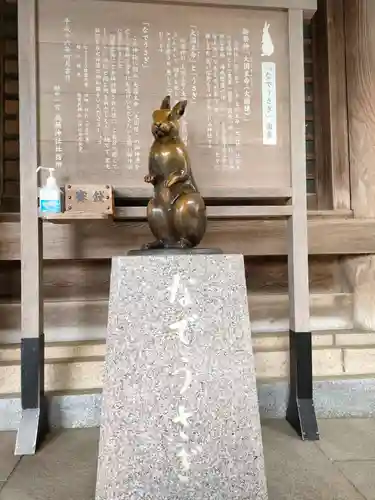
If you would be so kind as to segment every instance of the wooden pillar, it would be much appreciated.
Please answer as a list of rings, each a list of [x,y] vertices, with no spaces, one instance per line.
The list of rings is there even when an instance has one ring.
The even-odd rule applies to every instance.
[[[350,209],[350,189],[348,147],[347,101],[345,57],[344,0],[318,0],[318,9],[314,15],[312,24],[313,32],[312,39],[313,43],[314,99],[314,133],[316,156],[316,174],[318,209]]]
[[[21,420],[17,436],[15,455],[34,454],[38,444],[47,429],[47,407],[44,392],[44,345],[43,322],[42,271],[43,256],[42,235],[42,223],[38,215],[38,181],[37,177],[38,155],[38,128],[37,111],[38,107],[36,42],[37,0],[24,0],[18,3],[18,34],[19,90],[20,152],[20,198],[21,234],[21,326],[22,330],[21,349],[21,401],[22,409]]]
[[[290,369],[289,396],[286,419],[304,440],[319,440],[319,435],[313,399],[312,358],[312,349],[310,323],[309,296],[308,261],[307,206],[305,174],[306,172],[304,82],[303,31],[303,14],[301,10],[290,9],[288,14],[289,34],[290,82],[290,115],[292,199],[293,210],[288,222],[288,273],[290,316]]]
[[[347,83],[349,138],[350,175],[351,189],[351,206],[355,217],[368,218],[375,218],[375,29],[375,0],[344,0],[345,35],[346,49]],[[375,255],[346,259],[349,280],[353,287],[354,309],[354,323],[358,327],[375,330]]]

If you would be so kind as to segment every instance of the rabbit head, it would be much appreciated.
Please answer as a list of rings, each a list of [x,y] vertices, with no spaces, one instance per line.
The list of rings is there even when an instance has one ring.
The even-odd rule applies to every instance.
[[[167,138],[172,139],[179,137],[179,120],[184,114],[187,104],[186,100],[178,102],[171,110],[170,103],[170,96],[166,96],[163,101],[159,110],[154,111],[153,116],[152,133],[155,139],[160,141]]]

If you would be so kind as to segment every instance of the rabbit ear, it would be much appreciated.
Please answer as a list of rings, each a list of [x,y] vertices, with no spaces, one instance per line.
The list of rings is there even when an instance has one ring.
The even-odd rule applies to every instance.
[[[187,104],[187,100],[185,100],[177,103],[173,108],[170,114],[171,119],[174,120],[178,119],[182,117],[185,111]]]
[[[170,96],[167,96],[163,99],[160,109],[164,109],[169,110],[170,108]]]

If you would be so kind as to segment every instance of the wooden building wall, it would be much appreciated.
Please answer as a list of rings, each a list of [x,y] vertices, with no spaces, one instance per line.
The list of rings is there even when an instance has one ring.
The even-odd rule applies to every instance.
[[[321,0],[313,23],[305,25],[305,52],[307,183],[309,212],[310,280],[314,373],[317,379],[373,376],[375,354],[375,333],[363,330],[363,325],[355,323],[356,282],[350,273],[350,261],[344,254],[375,252],[375,233],[369,221],[362,220],[353,225],[350,196],[348,138],[346,102],[344,29],[344,0]],[[48,391],[100,391],[101,385],[110,267],[109,256],[137,246],[148,230],[144,222],[117,222],[116,233],[100,223],[94,222],[78,228],[45,224],[45,250],[44,279],[46,351],[46,385]],[[226,251],[238,251],[246,254],[247,279],[258,381],[283,380],[288,377],[288,303],[285,221],[239,220],[211,222],[206,240],[207,245],[220,246]],[[17,217],[3,214],[1,227],[2,241],[0,248],[0,397],[19,392],[20,287],[19,228]],[[3,212],[17,211],[18,180],[17,131],[17,102],[2,86],[2,95],[6,100],[4,120],[3,143],[9,140],[12,145],[3,159],[4,185]],[[8,66],[12,93],[17,88],[14,22],[9,22],[12,32],[9,40],[2,41],[2,61],[8,62],[5,47],[10,49]],[[3,1],[2,8],[14,14],[16,6]]]
[[[1,161],[0,184],[1,201],[0,210],[3,212],[19,212],[19,177],[18,106],[18,72],[17,49],[17,3],[13,1],[0,0],[0,94],[1,98],[0,115],[0,138],[1,142],[0,155]]]

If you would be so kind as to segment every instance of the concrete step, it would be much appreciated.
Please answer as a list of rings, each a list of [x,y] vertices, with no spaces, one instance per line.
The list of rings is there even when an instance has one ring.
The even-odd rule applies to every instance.
[[[362,375],[373,376],[375,363],[375,332],[366,332],[354,330],[330,330],[326,331],[313,332],[313,367],[315,379],[355,378]],[[105,341],[87,341],[85,342],[65,342],[46,344],[45,353],[45,376],[46,390],[51,392],[66,393],[73,391],[96,391],[101,389],[103,364],[105,353]],[[255,355],[256,372],[258,381],[277,380],[286,380],[288,376],[289,365],[288,332],[265,332],[253,334],[253,344]],[[20,392],[20,345],[10,345],[0,346],[0,397]]]
[[[108,300],[57,300],[45,302],[45,333],[47,342],[70,341],[88,341],[105,339],[108,307]],[[352,293],[315,293],[310,295],[311,323],[311,330],[351,329],[353,327],[352,320]],[[271,293],[267,294],[251,293],[248,298],[253,333],[272,332],[282,332],[289,330],[289,299],[286,293]],[[0,344],[15,343],[21,342],[21,310],[19,302],[0,303]]]

